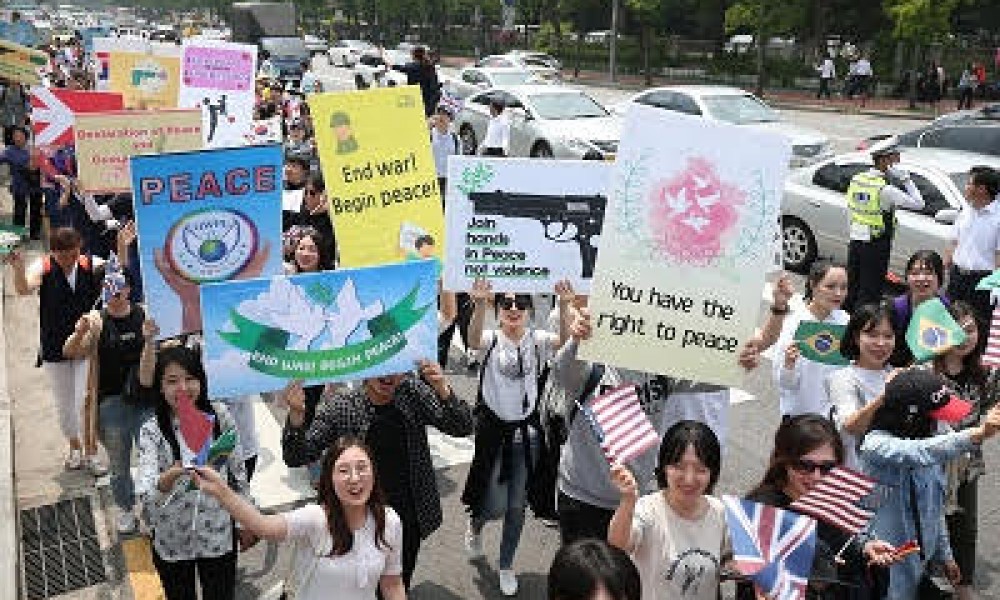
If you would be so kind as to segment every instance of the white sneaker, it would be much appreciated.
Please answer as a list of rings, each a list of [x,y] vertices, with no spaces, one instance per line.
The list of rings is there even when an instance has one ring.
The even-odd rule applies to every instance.
[[[472,560],[482,559],[485,555],[483,550],[482,543],[481,534],[474,533],[470,524],[465,534],[465,546],[468,558]]]
[[[504,596],[515,596],[518,590],[518,583],[516,575],[512,569],[501,569],[499,572],[499,586],[501,591]]]
[[[108,473],[108,467],[97,455],[93,455],[86,458],[86,465],[91,474],[95,477],[100,477]]]
[[[132,511],[120,510],[116,519],[117,530],[120,535],[129,535],[134,533],[137,531],[138,527],[137,519]]]
[[[79,449],[71,449],[69,454],[64,463],[66,469],[71,470],[79,470],[83,465],[83,460],[82,451]]]

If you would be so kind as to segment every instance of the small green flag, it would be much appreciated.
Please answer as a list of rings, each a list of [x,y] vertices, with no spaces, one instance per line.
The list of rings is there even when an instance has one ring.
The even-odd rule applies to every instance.
[[[800,351],[802,357],[819,363],[839,366],[846,365],[850,362],[840,352],[841,343],[846,327],[842,325],[812,321],[801,321],[795,332],[794,339]]]
[[[905,338],[916,362],[923,362],[944,353],[949,349],[960,345],[965,341],[966,335],[962,329],[951,316],[946,308],[939,298],[932,298],[919,304],[912,314]]]
[[[217,469],[221,468],[235,449],[236,443],[236,436],[235,429],[231,428],[215,439],[212,443],[209,449],[206,462],[210,465]]]
[[[990,291],[994,289],[1000,288],[1000,268],[988,276],[980,280],[976,287],[976,290]]]

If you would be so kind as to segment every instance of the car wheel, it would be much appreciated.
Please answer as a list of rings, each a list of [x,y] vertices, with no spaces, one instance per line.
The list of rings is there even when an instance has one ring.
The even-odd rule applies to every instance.
[[[355,79],[356,89],[361,90],[368,89],[369,85],[361,74],[355,74]]]
[[[472,127],[468,125],[463,125],[460,130],[459,134],[461,145],[462,154],[467,155],[475,155],[477,150],[477,141],[475,133]]]
[[[538,142],[533,147],[529,155],[534,158],[553,158],[554,156],[552,149],[546,142]]]
[[[803,221],[797,218],[787,216],[782,219],[783,253],[784,266],[789,270],[801,273],[805,271],[815,259],[817,254],[817,247],[814,235]]]

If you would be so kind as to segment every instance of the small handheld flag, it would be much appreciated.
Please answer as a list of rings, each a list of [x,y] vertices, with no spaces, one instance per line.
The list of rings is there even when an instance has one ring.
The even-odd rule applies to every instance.
[[[122,272],[120,261],[115,253],[111,252],[108,260],[105,266],[104,276],[102,284],[101,300],[103,305],[106,306],[114,296],[120,293],[124,288],[128,286],[127,280]]]
[[[0,224],[0,255],[8,254],[17,246],[24,241],[28,234],[28,230],[24,227],[10,225]]]
[[[235,429],[230,428],[211,443],[206,458],[206,464],[210,465],[217,470],[221,469],[235,450],[237,437]]]
[[[813,321],[801,321],[795,332],[793,338],[797,345],[803,358],[824,364],[840,366],[845,365],[849,362],[840,352],[841,343],[846,327],[843,325],[824,323]]]
[[[583,412],[600,440],[602,448],[610,463],[625,463],[641,455],[651,448],[659,445],[659,437],[646,415],[642,410],[635,386],[628,384],[616,388],[601,396],[595,398],[590,409],[584,408]]]
[[[790,505],[791,509],[828,523],[853,535],[858,534],[874,516],[874,512],[858,505],[858,502],[870,494],[876,485],[876,481],[862,474],[847,468],[838,466],[825,475],[813,488]]]
[[[1000,367],[1000,305],[997,305],[993,311],[987,341],[986,348],[981,361],[983,366],[992,367]]]
[[[732,544],[734,562],[737,569],[752,580],[757,590],[768,598],[783,600],[804,600],[816,547],[816,521],[807,516],[733,496],[724,496],[723,500]]]
[[[931,298],[919,304],[913,312],[905,337],[907,343],[917,362],[923,362],[941,354],[954,347],[961,345],[965,340],[966,335],[962,329],[955,321],[939,298]]]
[[[176,406],[176,412],[178,417],[180,433],[188,449],[196,454],[195,464],[200,466],[206,464],[212,440],[212,432],[215,418],[195,408],[193,398],[185,391],[181,391],[177,393]]]
[[[988,276],[980,280],[976,286],[975,290],[988,291],[1000,288],[1000,268]]]

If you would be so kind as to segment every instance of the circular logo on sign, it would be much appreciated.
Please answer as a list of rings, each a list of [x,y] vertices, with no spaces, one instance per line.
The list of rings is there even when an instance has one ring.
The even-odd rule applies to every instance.
[[[241,271],[255,254],[258,244],[258,233],[252,221],[240,212],[229,209],[204,209],[187,215],[175,224],[166,235],[166,256],[176,272],[193,282],[211,282],[229,279]]]

